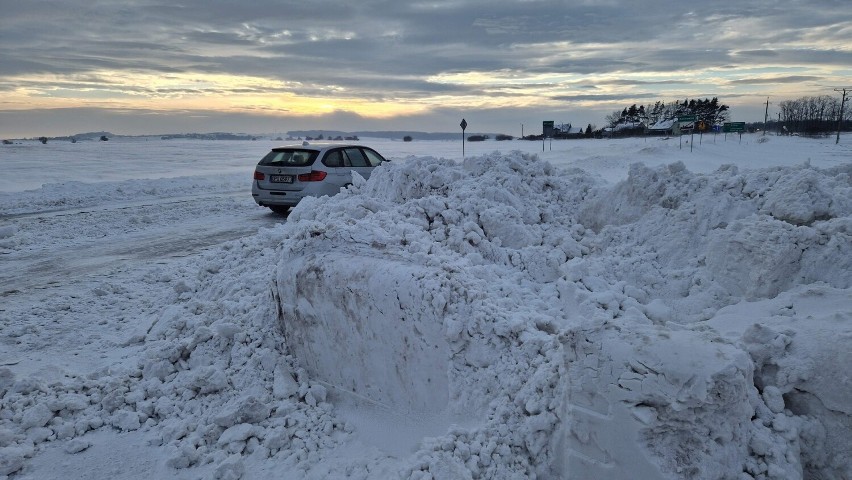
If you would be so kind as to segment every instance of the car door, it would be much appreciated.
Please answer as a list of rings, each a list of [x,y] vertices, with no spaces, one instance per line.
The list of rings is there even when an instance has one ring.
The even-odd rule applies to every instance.
[[[338,188],[351,183],[351,168],[345,167],[345,156],[342,148],[328,150],[322,162],[327,168],[328,173],[327,182],[334,185]]]
[[[348,147],[343,149],[344,157],[344,166],[350,166],[351,170],[356,172],[364,178],[368,179],[373,168],[367,158],[359,147]]]

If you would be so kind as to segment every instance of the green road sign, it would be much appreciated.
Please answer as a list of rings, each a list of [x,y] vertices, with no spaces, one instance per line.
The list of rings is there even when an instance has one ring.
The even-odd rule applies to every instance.
[[[683,123],[694,122],[696,119],[696,115],[687,115],[685,116],[678,116],[678,122]]]
[[[723,124],[723,132],[730,133],[745,132],[745,122],[727,122]]]

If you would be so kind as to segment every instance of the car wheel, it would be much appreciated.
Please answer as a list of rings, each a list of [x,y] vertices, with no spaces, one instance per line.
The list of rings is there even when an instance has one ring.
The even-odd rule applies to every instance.
[[[275,213],[281,215],[288,215],[290,207],[286,206],[269,206],[270,209]]]

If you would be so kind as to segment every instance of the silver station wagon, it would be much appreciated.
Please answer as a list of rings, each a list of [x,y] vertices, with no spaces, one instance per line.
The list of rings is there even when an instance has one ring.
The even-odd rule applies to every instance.
[[[344,187],[352,183],[352,172],[356,172],[366,179],[374,169],[387,160],[374,150],[364,146],[352,144],[310,144],[306,142],[300,145],[276,147],[260,160],[255,170],[252,191],[253,198],[258,205],[269,208],[276,213],[285,214],[303,198],[307,196],[335,195]]]

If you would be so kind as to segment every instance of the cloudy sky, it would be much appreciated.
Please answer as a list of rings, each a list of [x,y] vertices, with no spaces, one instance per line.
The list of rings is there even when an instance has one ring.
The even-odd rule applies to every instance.
[[[754,0],[692,2],[663,0],[412,0],[277,0],[4,0],[0,17],[0,137],[56,136],[103,129],[120,135],[218,131],[263,133],[297,129],[458,131],[461,117],[469,123],[468,131],[519,134],[523,123],[527,133],[540,132],[542,121],[602,126],[606,115],[630,105],[716,96],[731,107],[733,120],[762,121],[767,96],[772,104],[807,95],[837,95],[832,88],[852,85],[852,5],[849,0]]]

